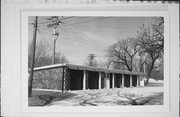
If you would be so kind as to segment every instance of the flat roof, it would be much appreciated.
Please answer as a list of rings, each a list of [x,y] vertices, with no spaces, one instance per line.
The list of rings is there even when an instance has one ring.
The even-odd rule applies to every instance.
[[[34,68],[34,71],[39,71],[43,70],[52,69],[66,67],[71,69],[80,70],[85,70],[92,71],[101,72],[116,73],[125,74],[140,75],[145,75],[145,73],[139,72],[133,72],[125,70],[120,70],[105,68],[98,67],[88,66],[79,65],[67,64],[54,64],[56,65],[51,65],[39,67]]]

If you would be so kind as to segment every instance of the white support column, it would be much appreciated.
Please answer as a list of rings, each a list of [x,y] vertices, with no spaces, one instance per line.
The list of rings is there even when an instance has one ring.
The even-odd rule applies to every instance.
[[[140,86],[139,85],[139,75],[137,75],[137,83],[136,87]]]
[[[132,75],[130,73],[130,87],[132,87]]]
[[[106,81],[105,79],[106,83],[106,89],[109,89],[110,87],[110,74],[108,73],[106,73],[106,79],[105,77]]]
[[[144,86],[144,79],[142,75],[139,75],[139,86]]]
[[[114,88],[114,83],[115,75],[116,74],[112,73],[112,88]]]
[[[100,90],[101,88],[101,72],[99,72],[99,86],[98,84]]]
[[[83,73],[83,90],[86,90],[86,70],[84,70]]]
[[[108,88],[107,87],[107,72],[105,72],[104,85],[104,89]]]
[[[124,89],[124,74],[122,74],[122,86]]]

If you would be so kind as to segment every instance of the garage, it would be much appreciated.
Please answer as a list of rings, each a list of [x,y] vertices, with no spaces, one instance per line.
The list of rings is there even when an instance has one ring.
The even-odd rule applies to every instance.
[[[124,77],[124,86],[126,87],[130,87],[130,75],[125,74]]]
[[[105,81],[106,73],[105,72],[101,72],[101,88],[104,89],[105,87]]]
[[[99,72],[89,71],[88,74],[88,85],[89,89],[98,89],[98,84],[99,76]]]
[[[113,77],[112,79],[113,75],[114,74],[110,73],[110,88],[112,88],[113,84]]]
[[[70,72],[70,90],[82,90],[83,88],[83,71],[81,70],[77,70],[71,69]]]
[[[135,87],[137,86],[137,75],[132,75],[132,86]]]
[[[115,82],[113,83],[115,83],[115,87],[118,88],[120,88],[122,84],[122,74],[115,74],[115,80],[114,78]]]

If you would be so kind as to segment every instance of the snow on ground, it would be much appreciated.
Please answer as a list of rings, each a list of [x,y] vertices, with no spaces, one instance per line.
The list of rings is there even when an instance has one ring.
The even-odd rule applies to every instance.
[[[103,106],[110,105],[108,106],[127,105],[162,105],[163,103],[163,83],[159,81],[157,82],[150,80],[150,85],[146,87],[142,87],[122,88],[107,89],[81,90],[70,91],[66,92],[52,91],[33,90],[34,94],[34,97],[30,98],[29,101],[29,106]]]
[[[149,79],[149,83],[163,83],[163,80],[161,80]]]
[[[128,96],[132,98],[133,99],[135,99],[149,97],[161,96],[163,91],[163,88],[161,87],[156,88],[148,87],[145,88],[141,87],[137,88],[133,87],[135,88],[122,88],[108,89],[94,90],[90,90],[82,91],[84,90],[75,91],[71,91],[71,93],[73,93],[77,94],[77,95],[71,98],[68,98],[63,100],[55,101],[47,105],[48,106],[54,105],[59,106],[81,106],[101,106],[112,105],[110,106],[121,105],[129,105],[130,99],[129,101]],[[161,102],[160,103],[161,105]]]

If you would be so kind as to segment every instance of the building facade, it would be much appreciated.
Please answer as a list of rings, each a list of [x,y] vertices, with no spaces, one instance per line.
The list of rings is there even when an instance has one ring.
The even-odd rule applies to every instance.
[[[54,89],[59,90],[66,91],[73,90],[77,90],[98,89],[106,89],[115,88],[134,87],[143,86],[143,81],[145,74],[143,73],[126,71],[124,70],[118,70],[101,68],[86,66],[67,64],[56,64],[58,65],[53,65],[42,67],[34,68],[33,87],[34,88]]]

